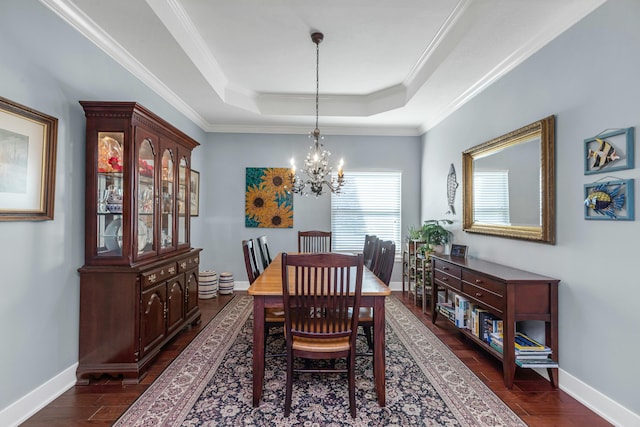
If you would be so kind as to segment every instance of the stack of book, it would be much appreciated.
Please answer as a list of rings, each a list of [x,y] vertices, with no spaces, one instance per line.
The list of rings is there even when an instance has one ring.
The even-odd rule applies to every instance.
[[[549,347],[539,343],[522,333],[518,332],[515,335],[515,349],[516,363],[519,367],[528,368],[558,368],[558,363],[550,358],[552,351]],[[502,354],[503,352],[503,334],[499,332],[490,333],[490,346]]]
[[[440,302],[442,303],[437,303],[437,308],[440,314],[444,315],[446,318],[453,322],[455,322],[455,311],[452,303],[448,302]]]

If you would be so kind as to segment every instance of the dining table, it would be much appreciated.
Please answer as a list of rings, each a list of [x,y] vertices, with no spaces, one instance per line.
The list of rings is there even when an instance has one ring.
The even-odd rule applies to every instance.
[[[274,259],[250,286],[247,293],[254,297],[253,314],[254,321],[253,334],[253,406],[258,407],[261,399],[264,382],[265,358],[265,308],[283,308],[282,269],[282,254],[280,253]],[[372,271],[365,267],[363,273],[361,300],[361,307],[373,307],[373,371],[378,404],[384,408],[386,398],[385,381],[385,297],[391,294],[390,288],[375,275]]]

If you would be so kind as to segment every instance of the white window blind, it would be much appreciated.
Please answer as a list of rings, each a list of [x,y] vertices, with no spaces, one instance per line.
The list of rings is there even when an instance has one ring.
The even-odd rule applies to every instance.
[[[507,170],[485,170],[483,171],[474,171],[473,200],[474,221],[479,223],[492,224],[510,224],[509,193],[509,179]]]
[[[345,177],[345,184],[340,194],[331,194],[331,211],[332,251],[360,252],[363,250],[365,234],[374,235],[383,240],[393,240],[397,248],[401,241],[401,172],[360,172],[350,171]]]

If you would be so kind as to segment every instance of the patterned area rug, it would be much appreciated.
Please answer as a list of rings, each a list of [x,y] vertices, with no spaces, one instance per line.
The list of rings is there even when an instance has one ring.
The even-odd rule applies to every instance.
[[[497,397],[395,297],[387,297],[386,362],[386,408],[379,407],[376,400],[371,356],[357,357],[356,389],[357,419],[350,418],[346,376],[303,374],[295,378],[291,415],[284,419],[285,371],[285,358],[269,358],[266,363],[264,391],[260,407],[252,407],[252,296],[236,296],[203,330],[149,388],[114,425],[119,426],[289,426],[293,425],[316,426],[416,426],[527,426]],[[272,353],[284,350],[283,335],[275,333],[269,340],[267,350]],[[357,343],[361,349],[366,349],[364,338]]]

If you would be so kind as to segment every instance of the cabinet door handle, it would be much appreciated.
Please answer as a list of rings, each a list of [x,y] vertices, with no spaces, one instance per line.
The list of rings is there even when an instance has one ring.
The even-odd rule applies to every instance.
[[[474,294],[476,295],[474,296],[478,297],[482,297],[483,295],[482,293],[478,292]]]
[[[484,282],[480,279],[476,279],[475,282],[475,283],[480,284]]]

